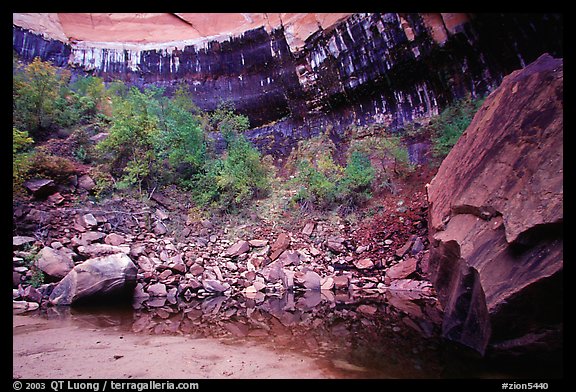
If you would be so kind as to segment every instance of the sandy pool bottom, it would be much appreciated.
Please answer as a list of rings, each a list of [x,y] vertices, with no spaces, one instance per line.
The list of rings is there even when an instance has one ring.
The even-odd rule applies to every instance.
[[[13,314],[13,377],[28,379],[203,379],[229,378],[240,379],[257,379],[302,378],[306,379],[333,378],[335,377],[315,359],[289,352],[279,352],[259,346],[241,343],[229,344],[211,339],[169,335],[142,335],[104,330],[80,328],[72,323]]]

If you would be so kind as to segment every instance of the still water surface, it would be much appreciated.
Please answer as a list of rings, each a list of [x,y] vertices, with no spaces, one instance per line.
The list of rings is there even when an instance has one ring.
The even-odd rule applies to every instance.
[[[392,379],[506,379],[535,378],[544,379],[561,377],[561,367],[554,363],[540,363],[514,360],[498,361],[483,359],[438,337],[441,319],[435,299],[394,293],[370,298],[335,297],[332,293],[306,291],[302,294],[285,293],[281,296],[264,296],[261,292],[253,298],[220,296],[187,301],[174,299],[156,298],[124,306],[88,306],[79,308],[55,307],[37,313],[42,317],[65,320],[81,328],[104,331],[108,333],[145,335],[177,335],[191,338],[207,338],[230,344],[256,344],[278,352],[293,352],[312,358],[337,378]]]

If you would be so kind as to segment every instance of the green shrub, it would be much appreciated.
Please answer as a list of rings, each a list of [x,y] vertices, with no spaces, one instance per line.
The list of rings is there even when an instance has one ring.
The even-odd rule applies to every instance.
[[[160,130],[157,141],[157,147],[159,151],[159,157],[167,159],[171,167],[177,171],[181,180],[185,181],[191,178],[199,172],[207,159],[207,143],[201,122],[201,118],[189,111],[191,106],[181,94],[177,99],[170,100],[166,99],[161,100]]]
[[[228,148],[224,157],[210,160],[204,165],[204,170],[195,176],[195,180],[191,183],[194,200],[201,205],[213,207],[223,211],[235,211],[254,198],[260,197],[266,194],[270,188],[270,173],[267,168],[262,162],[260,154],[243,135],[237,135],[233,138],[229,138]]]
[[[444,110],[440,115],[432,120],[429,125],[433,132],[433,152],[436,158],[443,158],[447,155],[471,122],[475,114],[483,103],[484,98],[473,99],[469,96],[455,102]]]
[[[22,184],[27,178],[27,174],[30,168],[30,155],[26,150],[33,144],[33,140],[28,135],[27,131],[19,131],[17,128],[13,127],[13,158],[12,162],[13,166],[13,193],[19,194],[23,192]]]
[[[336,165],[328,154],[321,154],[315,163],[308,159],[301,160],[298,165],[298,171],[295,181],[299,189],[293,200],[305,209],[315,208],[326,209],[337,207],[345,212],[349,212],[366,200],[371,197],[370,191],[374,177],[374,170],[367,155],[355,150],[349,157],[345,168]]]

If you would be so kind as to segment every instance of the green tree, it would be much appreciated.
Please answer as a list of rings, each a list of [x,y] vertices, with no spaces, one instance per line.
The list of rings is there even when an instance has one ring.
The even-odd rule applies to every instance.
[[[156,114],[157,106],[156,96],[158,92],[154,90],[146,90],[142,92],[133,86],[125,99],[117,96],[113,100],[113,108],[112,125],[109,132],[109,136],[98,144],[96,148],[103,159],[108,161],[110,166],[112,175],[120,179],[116,187],[124,188],[136,185],[141,193],[143,183],[152,180],[156,163],[156,148],[159,129],[159,121]]]
[[[49,128],[56,123],[61,114],[58,105],[66,94],[66,88],[70,75],[69,71],[59,70],[48,62],[43,62],[37,57],[21,71],[17,70],[13,80],[13,122],[16,127],[26,130],[35,136],[39,136],[39,132]]]
[[[163,158],[167,158],[169,163],[178,173],[181,181],[187,181],[201,170],[207,158],[207,143],[202,125],[202,119],[200,115],[196,114],[198,109],[194,105],[184,87],[180,87],[172,99],[164,97],[159,100],[159,115],[161,126],[158,141],[159,155]]]

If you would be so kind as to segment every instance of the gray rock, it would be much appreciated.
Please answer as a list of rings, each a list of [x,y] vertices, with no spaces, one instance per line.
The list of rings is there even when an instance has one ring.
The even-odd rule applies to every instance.
[[[133,290],[136,284],[136,280],[137,268],[129,257],[123,253],[116,254],[90,259],[74,267],[54,288],[49,298],[50,302],[54,305],[71,305],[79,302],[102,297],[118,296],[128,294],[133,296]]]
[[[205,279],[201,282],[205,290],[212,293],[221,293],[229,289],[230,285],[227,283],[221,283],[220,281],[213,279]]]
[[[316,272],[308,270],[305,274],[303,280],[303,284],[306,289],[313,290],[320,290],[321,288],[321,278]]]
[[[166,285],[162,283],[155,283],[157,284],[153,284],[148,287],[147,292],[150,297],[165,297],[167,296],[167,292]]]
[[[414,255],[415,255],[424,250],[424,244],[421,237],[417,237],[414,242],[411,249],[411,254]]]
[[[27,236],[13,236],[13,249],[17,249],[27,244],[32,244],[37,240],[33,237]]]
[[[80,224],[87,228],[91,228],[97,226],[98,223],[96,219],[93,214],[89,213],[82,216],[81,216],[80,220]]]

